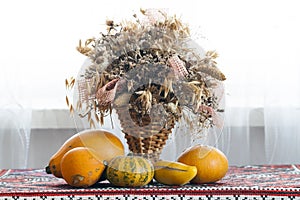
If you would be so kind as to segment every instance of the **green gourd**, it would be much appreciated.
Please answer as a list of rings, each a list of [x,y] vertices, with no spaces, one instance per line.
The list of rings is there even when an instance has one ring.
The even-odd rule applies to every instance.
[[[153,179],[154,175],[154,168],[151,162],[148,160],[140,156],[119,156],[114,158],[108,163],[108,164],[106,172],[107,178],[111,184],[121,187],[141,187],[146,185]]]

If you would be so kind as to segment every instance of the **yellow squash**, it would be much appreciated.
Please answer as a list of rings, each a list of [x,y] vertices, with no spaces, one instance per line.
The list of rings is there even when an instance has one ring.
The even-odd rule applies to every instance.
[[[184,185],[188,183],[196,176],[197,172],[197,168],[194,166],[187,165],[179,162],[165,161],[159,161],[154,164],[155,171],[154,178],[156,181],[166,185]]]
[[[66,153],[72,149],[79,147],[87,147],[91,148],[96,151],[99,155],[99,159],[102,161],[110,161],[113,157],[124,155],[124,147],[122,143],[117,136],[114,135],[114,134],[104,130],[86,130],[78,133],[69,138],[61,147],[50,159],[48,166],[46,168],[47,173],[51,173],[57,177],[62,178],[61,166],[61,160]]]

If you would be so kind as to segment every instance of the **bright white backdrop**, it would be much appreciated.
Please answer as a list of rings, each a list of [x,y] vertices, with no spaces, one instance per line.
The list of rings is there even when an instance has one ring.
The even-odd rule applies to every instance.
[[[85,58],[75,50],[79,39],[84,39],[95,36],[104,28],[105,20],[109,17],[116,20],[130,16],[140,8],[169,8],[169,12],[174,12],[192,26],[193,35],[198,36],[198,42],[206,48],[216,49],[220,56],[218,60],[220,69],[226,74],[226,121],[223,135],[218,142],[219,147],[230,157],[235,156],[231,163],[238,164],[256,163],[255,157],[263,155],[260,162],[275,163],[300,162],[299,150],[300,137],[299,133],[300,75],[300,38],[300,19],[299,4],[297,0],[273,1],[263,1],[255,0],[249,1],[227,0],[198,1],[186,0],[181,2],[167,1],[119,1],[115,0],[105,1],[92,0],[78,1],[64,1],[13,0],[0,2],[1,29],[0,34],[0,90],[1,94],[0,108],[19,108],[18,112],[29,113],[24,115],[14,114],[20,122],[14,124],[17,131],[21,127],[28,127],[29,118],[31,110],[42,109],[66,109],[64,79],[76,75]],[[259,138],[261,151],[255,151],[257,143],[253,143],[253,119],[258,119],[263,131]],[[258,109],[260,114],[253,116],[253,111]],[[9,122],[5,124],[5,128],[10,128]],[[9,132],[0,131],[1,136]],[[28,138],[30,128],[26,133]],[[23,140],[21,135],[19,140]]]

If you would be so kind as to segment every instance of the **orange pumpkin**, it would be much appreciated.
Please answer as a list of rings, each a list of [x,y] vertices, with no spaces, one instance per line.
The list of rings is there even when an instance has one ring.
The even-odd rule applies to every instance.
[[[208,183],[215,182],[223,178],[226,174],[228,170],[228,161],[225,155],[219,150],[211,146],[203,145],[198,144],[188,149],[180,155],[177,161],[188,165],[195,166],[197,167],[197,175],[190,181],[193,183]]]
[[[90,148],[86,147],[77,147],[67,152],[63,157],[61,161],[61,168],[62,176],[67,183],[72,186],[77,187],[82,187],[86,188],[96,183],[100,178],[105,168],[105,166],[100,158],[101,156],[94,150]]]
[[[121,156],[125,153],[123,145],[119,138],[112,133],[105,130],[85,130],[74,135],[67,140],[55,154],[51,157],[48,165],[46,168],[47,172],[52,174],[57,177],[62,178],[62,175],[60,166],[61,160],[65,153],[74,148],[79,147],[88,147],[93,149],[99,153],[98,159],[102,161],[104,160],[109,161],[113,158],[117,156]]]

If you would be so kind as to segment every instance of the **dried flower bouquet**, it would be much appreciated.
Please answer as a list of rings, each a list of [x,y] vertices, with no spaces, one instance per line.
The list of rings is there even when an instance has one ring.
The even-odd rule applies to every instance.
[[[79,43],[77,50],[88,57],[91,63],[82,70],[76,80],[73,78],[66,81],[66,86],[71,89],[75,84],[78,95],[77,101],[71,104],[67,96],[67,103],[71,112],[76,111],[80,117],[87,117],[91,127],[104,123],[104,117],[110,114],[115,109],[120,121],[122,130],[125,135],[129,148],[132,152],[144,155],[154,160],[158,159],[164,145],[176,123],[188,125],[193,134],[200,135],[203,130],[215,125],[222,126],[222,122],[217,114],[224,111],[219,106],[221,95],[218,88],[225,79],[224,75],[217,67],[216,59],[218,55],[213,51],[208,51],[203,55],[193,46],[188,26],[184,24],[175,16],[169,16],[161,10],[150,9],[141,11],[142,19],[134,14],[134,21],[126,21],[117,24],[113,21],[106,21],[107,33],[101,33],[99,37],[86,40],[85,44]]]

